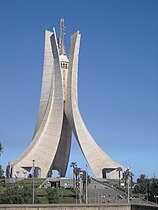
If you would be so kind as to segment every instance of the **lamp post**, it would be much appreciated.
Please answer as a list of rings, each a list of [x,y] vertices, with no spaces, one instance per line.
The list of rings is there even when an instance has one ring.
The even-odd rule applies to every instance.
[[[33,164],[33,171],[32,180],[33,190],[32,194],[33,192],[32,197],[32,203],[34,204],[35,193],[34,186],[34,168],[35,160],[32,160]]]
[[[79,178],[80,179],[79,186],[79,192],[80,204],[82,203],[82,186],[83,188],[82,184],[82,180],[83,172],[80,172],[79,175],[80,175]]]
[[[127,171],[128,172],[127,175],[128,180],[126,181],[128,181],[127,186],[127,201],[129,204],[129,186],[130,178],[129,180],[130,176],[130,172],[131,172],[129,168],[128,166]]]
[[[154,197],[156,200],[156,204],[158,204],[158,195],[154,196]]]
[[[128,182],[127,185],[128,183],[127,189],[128,187],[128,193],[127,191],[128,194],[127,199],[129,204],[129,176],[128,178]]]
[[[87,180],[88,176],[87,175],[87,164],[86,166],[86,205],[88,202],[88,197],[87,184],[88,186]]]
[[[96,184],[95,186],[95,205],[96,203]]]

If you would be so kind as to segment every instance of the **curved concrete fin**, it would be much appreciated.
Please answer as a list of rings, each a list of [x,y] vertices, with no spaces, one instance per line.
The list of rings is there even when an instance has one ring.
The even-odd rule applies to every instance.
[[[71,137],[72,131],[70,127],[67,119],[65,114],[64,114],[62,126],[62,130],[60,140],[58,147],[53,163],[52,169],[57,170],[58,170],[61,177],[64,177],[66,173],[67,168],[69,159],[71,144]]]
[[[113,170],[119,167],[125,168],[125,167],[116,162],[105,153],[97,144],[94,140],[93,138],[88,131],[83,121],[78,108],[78,98],[77,94],[78,86],[77,88],[78,76],[78,62],[80,43],[80,36],[79,32],[77,32],[72,35],[71,40],[71,44],[69,61],[68,82],[67,86],[66,105],[66,115],[70,124],[70,125],[84,155],[92,170],[94,174],[97,178],[102,178],[102,172],[105,167],[109,173],[110,171],[109,176],[110,179],[114,175]]]
[[[49,58],[52,53],[52,47],[50,41],[50,37],[51,37],[53,33],[47,30],[45,30],[45,38],[44,55],[43,73],[42,80],[42,82],[41,93],[39,109],[38,116],[34,133],[34,137],[37,132],[44,117],[48,103],[49,98],[51,89],[52,75],[52,63],[50,58]]]
[[[44,73],[45,77],[42,88],[43,88],[43,92],[41,96],[41,104],[43,99],[44,99],[43,104],[43,110],[41,105],[41,113],[38,115],[42,115],[38,118],[39,122],[34,137],[30,145],[25,151],[18,159],[13,162],[13,174],[18,170],[22,177],[23,169],[22,167],[32,167],[32,160],[35,160],[35,167],[40,169],[38,176],[41,177],[46,177],[53,162],[56,153],[60,138],[62,128],[63,114],[63,98],[62,81],[60,68],[59,55],[56,35],[55,31],[52,33],[48,33],[46,37],[47,48],[49,49],[46,54],[44,59],[45,59]],[[48,91],[46,98],[44,98],[44,93],[46,91]]]

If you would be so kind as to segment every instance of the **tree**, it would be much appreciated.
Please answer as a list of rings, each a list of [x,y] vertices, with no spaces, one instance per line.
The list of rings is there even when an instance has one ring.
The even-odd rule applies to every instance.
[[[125,187],[127,184],[127,179],[128,181],[130,177],[131,182],[131,186],[132,186],[132,182],[134,174],[133,176],[133,174],[129,168],[128,167],[126,171],[124,171],[123,176],[123,178],[125,182]]]
[[[134,188],[134,193],[136,194],[140,194],[146,199],[152,202],[157,202],[157,197],[156,197],[158,194],[158,178],[152,178],[148,179],[145,174],[141,174],[137,180],[137,182]]]
[[[150,180],[149,178],[148,191],[148,199],[153,202],[157,203],[157,201],[158,197],[157,199],[158,193],[158,179],[152,178]]]
[[[81,179],[82,177],[83,189],[83,195],[84,199],[85,197],[86,192],[85,194],[86,191],[86,175],[87,177],[87,184],[88,186],[91,182],[91,178],[85,170],[82,171],[82,175]]]
[[[133,177],[134,175],[131,171],[130,175],[131,185],[131,189],[133,185]]]
[[[139,193],[144,194],[146,194],[148,190],[148,181],[145,175],[143,174],[141,174],[139,178],[137,180],[137,184],[139,187]]]
[[[134,193],[137,197],[139,193],[139,197],[141,196],[142,198],[150,201],[153,202],[157,203],[158,187],[158,178],[147,178],[145,174],[140,174],[139,178],[138,178],[136,183],[134,187],[133,193]]]
[[[120,167],[119,166],[116,170],[118,171],[119,175],[119,188],[120,186],[120,181],[122,168]]]
[[[73,188],[75,188],[75,178],[74,177],[75,175],[74,170],[75,172],[75,167],[77,167],[77,166],[76,162],[71,162],[70,167],[74,168],[73,169]]]
[[[0,165],[0,179],[3,179],[4,170],[2,169],[2,165]]]
[[[77,188],[78,186],[78,181],[80,172],[82,171],[80,167],[79,169],[76,165],[76,167],[74,167],[74,171],[76,183],[75,187]]]
[[[2,168],[2,165],[0,165],[0,179],[4,178],[3,177],[4,172]],[[0,144],[0,157],[3,152],[3,147],[1,143]]]

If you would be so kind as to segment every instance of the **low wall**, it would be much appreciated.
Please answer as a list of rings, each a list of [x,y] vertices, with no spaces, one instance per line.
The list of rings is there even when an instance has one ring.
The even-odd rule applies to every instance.
[[[158,210],[158,205],[142,205],[134,204],[132,205],[131,203],[131,210]]]
[[[33,204],[27,205],[19,205],[11,204],[3,205],[5,204],[1,205],[0,206],[0,210],[38,210],[158,210],[158,206],[144,205],[126,204],[99,204],[101,205],[96,204],[92,205],[93,204],[80,204],[82,205],[76,204],[77,205],[71,204],[73,205],[67,204],[49,204],[43,205],[39,204],[38,206],[37,204],[31,205]]]

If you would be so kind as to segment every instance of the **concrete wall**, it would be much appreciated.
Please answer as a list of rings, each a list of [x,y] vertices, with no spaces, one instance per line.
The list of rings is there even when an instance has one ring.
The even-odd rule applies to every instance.
[[[131,210],[158,210],[158,205],[153,205],[155,206],[149,205],[131,205]]]
[[[92,205],[84,205],[86,204],[81,205],[77,205],[71,204],[73,205],[68,204],[56,205],[51,204],[49,205],[40,205],[42,204],[36,205],[36,204],[34,205],[0,205],[0,210],[37,210],[158,210],[158,206],[143,205],[119,204],[112,204],[104,205],[106,204],[96,205],[98,204]]]

